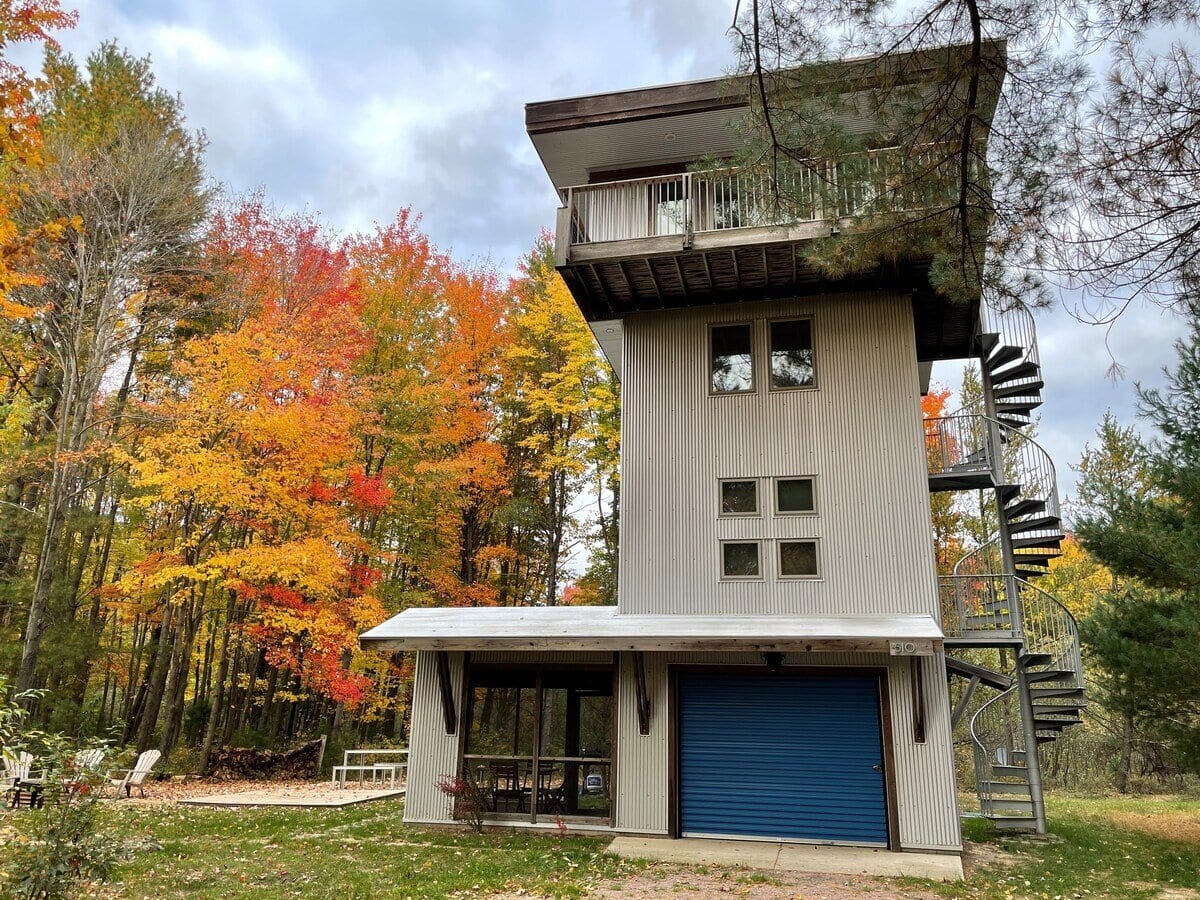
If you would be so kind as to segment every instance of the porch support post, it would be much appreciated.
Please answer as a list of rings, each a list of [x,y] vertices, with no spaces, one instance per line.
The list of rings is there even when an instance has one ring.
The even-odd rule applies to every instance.
[[[639,728],[639,734],[648,735],[649,731],[651,712],[651,703],[648,693],[646,682],[643,655],[641,651],[632,651],[632,656]]]
[[[444,717],[445,732],[448,736],[455,734],[457,729],[457,715],[452,687],[448,654],[446,651],[436,651],[435,656],[438,681]]]

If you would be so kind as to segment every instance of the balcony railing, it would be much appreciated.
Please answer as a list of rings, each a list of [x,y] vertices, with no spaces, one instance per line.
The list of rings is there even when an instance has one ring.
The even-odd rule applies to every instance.
[[[815,222],[886,211],[914,211],[931,207],[930,197],[946,197],[946,185],[938,182],[953,161],[942,144],[915,149],[901,147],[881,148],[835,160],[815,161],[792,168],[780,176],[778,190],[770,178],[760,173],[731,168],[568,187],[561,194],[568,216],[571,245],[716,232],[738,229]]]

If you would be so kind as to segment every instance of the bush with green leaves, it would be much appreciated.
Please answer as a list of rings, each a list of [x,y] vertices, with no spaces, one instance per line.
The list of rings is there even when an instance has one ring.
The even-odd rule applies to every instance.
[[[111,753],[106,745],[79,746],[61,735],[25,728],[26,716],[19,697],[9,701],[0,700],[0,745],[10,752],[30,752],[35,759],[33,775],[41,780],[39,807],[11,810],[0,821],[0,898],[51,900],[79,896],[83,885],[105,879],[120,855],[120,845],[102,827],[98,817],[97,799],[104,784]],[[0,697],[4,697],[6,685],[0,678]],[[84,759],[85,751],[99,751]]]

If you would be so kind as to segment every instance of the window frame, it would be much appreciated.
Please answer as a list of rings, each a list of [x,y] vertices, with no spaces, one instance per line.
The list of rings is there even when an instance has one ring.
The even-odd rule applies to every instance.
[[[773,509],[775,515],[782,517],[805,516],[815,516],[819,514],[818,479],[816,475],[790,475],[788,476],[773,476],[772,481]],[[781,482],[790,481],[802,481],[807,480],[811,482],[812,486],[813,505],[811,510],[784,510],[780,508],[779,487]]]
[[[758,390],[757,361],[758,354],[756,346],[757,336],[756,319],[723,322],[709,322],[706,329],[705,362],[705,376],[708,396],[713,397],[744,396],[755,394]],[[716,328],[745,327],[749,329],[750,367],[750,387],[742,390],[716,391],[713,385],[713,333]]]
[[[817,360],[817,330],[814,315],[800,315],[768,319],[766,326],[766,382],[769,393],[786,393],[798,391],[809,391],[818,389],[819,383]],[[772,357],[773,353],[771,329],[773,325],[803,321],[808,322],[811,342],[812,366],[813,375],[811,384],[803,385],[775,387],[773,381]]]
[[[718,518],[761,518],[763,514],[763,505],[761,495],[761,479],[753,477],[730,477],[718,479],[717,512]],[[750,483],[754,485],[754,491],[755,509],[750,512],[724,512],[723,493],[723,486],[728,483]]]
[[[778,565],[778,578],[783,581],[818,581],[823,579],[823,571],[821,547],[821,539],[813,537],[798,537],[796,538],[782,538],[777,540],[776,564]],[[783,548],[785,544],[801,544],[803,543],[813,544],[815,549],[816,573],[800,575],[784,574],[783,569]]]
[[[765,580],[764,575],[763,540],[755,538],[731,538],[719,540],[720,553],[718,561],[720,580],[726,582],[760,582]],[[757,553],[758,573],[753,575],[730,575],[725,572],[725,546],[730,544],[750,544],[756,547]]]

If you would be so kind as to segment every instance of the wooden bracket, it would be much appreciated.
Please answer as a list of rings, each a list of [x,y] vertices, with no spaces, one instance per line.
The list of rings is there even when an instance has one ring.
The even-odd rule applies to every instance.
[[[448,736],[456,733],[457,725],[457,717],[452,686],[448,653],[444,651],[437,651],[435,655],[436,660],[438,680],[444,718],[445,732]]]
[[[646,684],[643,654],[639,651],[634,651],[632,655],[639,727],[639,733],[643,735],[649,735],[651,704]]]
[[[913,711],[913,738],[915,743],[926,743],[926,709],[924,683],[923,663],[921,657],[913,657],[910,662]]]

